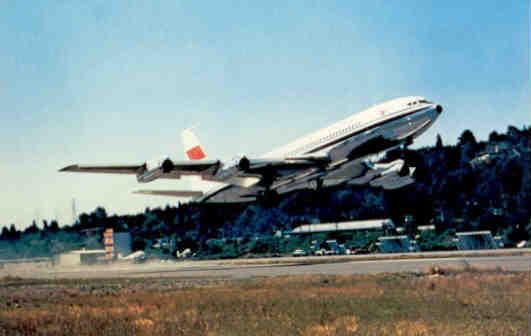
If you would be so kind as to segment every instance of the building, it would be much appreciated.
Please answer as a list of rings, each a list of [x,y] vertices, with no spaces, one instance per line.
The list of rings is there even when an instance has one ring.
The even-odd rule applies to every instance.
[[[486,148],[485,152],[489,154],[497,154],[503,152],[509,151],[512,147],[512,144],[508,141],[500,141],[498,142],[488,143],[486,147]]]
[[[105,261],[105,249],[99,250],[76,250],[62,253],[57,256],[57,261],[58,265],[63,266],[73,266],[88,265],[92,264],[101,263]]]
[[[291,234],[297,235],[321,233],[343,232],[366,231],[383,231],[390,230],[395,228],[394,223],[389,219],[377,219],[375,220],[355,221],[331,223],[311,224],[302,225],[297,227],[291,231]]]
[[[124,257],[130,255],[132,252],[132,237],[130,233],[128,232],[114,232],[113,235],[113,247],[115,256],[119,257],[120,256]]]
[[[132,252],[132,235],[128,232],[116,232],[111,228],[107,228],[103,233],[103,240],[105,249],[107,253],[107,260],[112,260],[116,258],[121,258],[130,255]]]
[[[383,253],[401,253],[414,252],[418,250],[417,248],[416,241],[412,240],[406,235],[402,235],[400,236],[391,236],[379,237],[377,245],[380,252]]]
[[[434,225],[421,225],[423,226],[418,226],[417,229],[418,232],[425,232],[434,231],[436,230],[436,226]]]
[[[455,241],[459,250],[468,250],[491,249],[495,249],[499,246],[494,239],[490,231],[475,231],[471,232],[460,232],[456,233],[456,237]]]

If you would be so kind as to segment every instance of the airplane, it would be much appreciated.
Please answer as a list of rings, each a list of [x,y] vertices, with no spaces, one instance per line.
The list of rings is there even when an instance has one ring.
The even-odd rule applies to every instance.
[[[365,185],[386,190],[394,190],[413,184],[415,167],[409,167],[402,158],[389,162],[383,162],[389,151],[407,147],[433,124],[443,111],[443,107],[422,97],[412,96],[398,98],[376,105],[257,157],[241,156],[229,164],[220,160],[209,160],[192,129],[187,129],[182,132],[182,139],[188,161],[174,161],[168,157],[135,165],[108,165],[94,166],[74,164],[63,168],[59,172],[73,172],[135,175],[138,183],[146,183],[159,179],[178,179],[184,176],[199,176],[202,180],[216,182],[216,187],[208,191],[192,190],[141,190],[133,192],[139,194],[191,198],[191,202],[204,203],[241,203],[274,198],[299,190],[308,189],[316,190],[344,185],[358,186]]]

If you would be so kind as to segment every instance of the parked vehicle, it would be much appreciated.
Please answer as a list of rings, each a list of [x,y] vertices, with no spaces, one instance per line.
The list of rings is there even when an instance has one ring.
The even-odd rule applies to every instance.
[[[324,249],[320,249],[316,251],[315,252],[315,256],[324,256],[326,252],[326,250]]]
[[[307,256],[307,252],[305,250],[299,249],[295,249],[297,250],[293,251],[292,256],[295,257]]]

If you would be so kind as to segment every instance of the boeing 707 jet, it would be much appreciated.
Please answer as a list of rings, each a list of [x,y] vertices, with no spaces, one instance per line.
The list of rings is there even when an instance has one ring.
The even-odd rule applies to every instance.
[[[230,165],[219,160],[208,160],[205,152],[192,130],[184,130],[182,136],[188,161],[174,161],[167,156],[157,161],[131,165],[107,165],[101,166],[71,165],[59,170],[63,172],[76,172],[135,175],[139,183],[147,183],[157,179],[178,179],[182,176],[196,175],[204,180],[218,182],[215,188],[205,192],[197,190],[140,190],[135,193],[180,197],[191,197],[194,202],[224,203],[247,202],[284,194],[303,189],[317,189],[345,185],[368,185],[389,190],[402,188],[414,182],[413,174],[416,168],[410,167],[401,159],[386,163],[378,162],[390,150],[407,147],[433,124],[443,110],[442,106],[429,101],[422,97],[402,97],[379,104],[273,150],[261,156],[253,157],[242,156]]]

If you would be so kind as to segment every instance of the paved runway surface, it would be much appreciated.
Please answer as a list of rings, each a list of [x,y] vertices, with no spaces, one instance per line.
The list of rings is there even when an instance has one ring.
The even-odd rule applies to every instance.
[[[269,264],[235,263],[215,261],[188,261],[168,263],[132,264],[120,264],[70,268],[59,268],[41,267],[33,268],[23,267],[16,270],[0,269],[0,275],[6,275],[19,276],[27,278],[68,278],[72,279],[93,278],[148,278],[153,277],[233,279],[287,275],[320,274],[337,275],[412,272],[423,272],[433,266],[459,268],[470,266],[482,269],[494,269],[499,268],[509,271],[526,271],[531,272],[531,256],[479,256],[473,257],[419,258],[415,259],[375,260],[344,261],[340,259],[333,262],[304,264],[291,263]],[[313,262],[321,262],[317,257]]]

